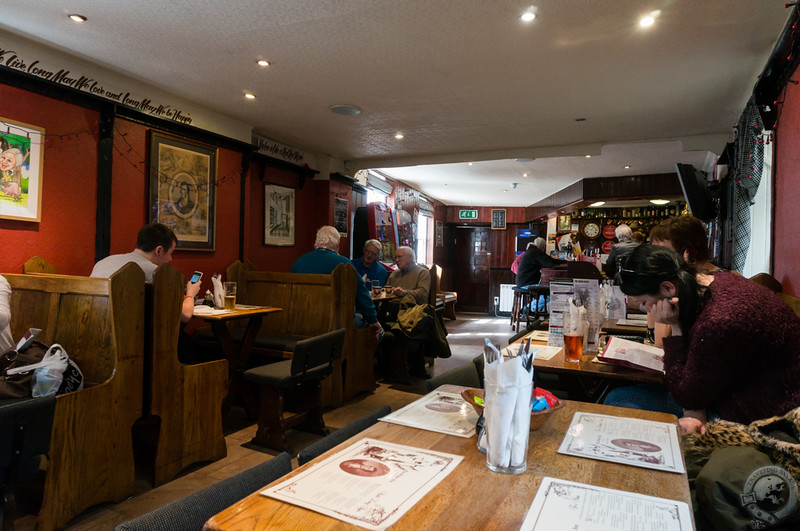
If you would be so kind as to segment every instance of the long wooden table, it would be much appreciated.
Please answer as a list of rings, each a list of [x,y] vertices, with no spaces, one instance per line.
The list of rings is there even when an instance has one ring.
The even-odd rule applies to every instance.
[[[210,323],[213,333],[220,344],[229,363],[229,384],[228,393],[223,402],[223,414],[227,415],[237,395],[241,393],[245,407],[250,415],[254,416],[259,409],[255,399],[243,384],[243,373],[247,366],[253,344],[261,326],[263,316],[267,314],[282,311],[282,308],[263,306],[253,306],[237,305],[236,309],[213,314],[205,313],[195,313],[194,317],[200,318]],[[231,336],[227,323],[242,319],[247,319],[247,326],[241,342],[238,346]]]
[[[381,422],[289,474],[293,475],[364,437],[464,456],[464,460],[422,500],[409,510],[392,529],[518,529],[543,478],[547,476],[685,502],[691,506],[690,492],[686,475],[558,454],[558,450],[575,411],[580,411],[659,421],[676,424],[676,417],[667,414],[567,401],[565,407],[555,412],[541,429],[531,433],[528,454],[528,469],[520,475],[510,476],[491,472],[486,465],[486,457],[476,449],[476,437],[464,438]],[[359,529],[354,526],[307,509],[263,496],[256,492],[211,518],[203,528],[208,531],[238,531],[272,529]],[[438,390],[460,392],[456,386],[443,386]]]

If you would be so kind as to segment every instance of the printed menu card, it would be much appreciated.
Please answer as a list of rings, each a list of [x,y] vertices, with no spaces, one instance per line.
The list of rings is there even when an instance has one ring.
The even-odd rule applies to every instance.
[[[576,412],[557,452],[564,454],[678,473],[685,472],[676,426],[668,423],[580,412]]]
[[[605,488],[558,479],[545,476],[521,527],[521,531],[548,531],[554,529],[564,529],[588,531],[629,530],[693,531],[693,527],[690,507],[683,502]]]
[[[468,438],[475,434],[475,425],[478,419],[478,415],[472,406],[466,402],[460,394],[437,391],[433,391],[408,405],[380,419],[382,421],[393,423],[415,428]]]
[[[464,457],[370,439],[361,439],[349,447],[300,473],[262,491],[262,495],[306,508],[367,529],[384,529],[394,524],[441,481],[462,461]]]

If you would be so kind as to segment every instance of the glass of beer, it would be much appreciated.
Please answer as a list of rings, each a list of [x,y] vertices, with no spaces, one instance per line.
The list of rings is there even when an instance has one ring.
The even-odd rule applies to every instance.
[[[224,310],[235,310],[237,287],[237,282],[223,282],[224,298]]]
[[[586,323],[581,316],[565,312],[563,322],[564,355],[566,362],[575,363],[580,363],[582,358],[583,352],[584,338],[586,331]]]

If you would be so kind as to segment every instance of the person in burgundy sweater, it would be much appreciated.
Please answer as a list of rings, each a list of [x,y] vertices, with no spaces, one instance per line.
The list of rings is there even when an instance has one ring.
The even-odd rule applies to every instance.
[[[703,432],[705,422],[710,416],[745,424],[755,420],[783,414],[800,405],[800,317],[773,292],[737,274],[720,271],[713,275],[698,272],[671,249],[654,245],[643,245],[633,250],[620,271],[621,289],[635,303],[640,302],[657,321],[672,326],[672,336],[664,339],[664,364],[666,389],[677,406],[681,429],[687,432]],[[636,397],[629,387],[611,391],[604,403],[615,405],[636,405]],[[652,405],[652,396],[641,396],[642,404]]]

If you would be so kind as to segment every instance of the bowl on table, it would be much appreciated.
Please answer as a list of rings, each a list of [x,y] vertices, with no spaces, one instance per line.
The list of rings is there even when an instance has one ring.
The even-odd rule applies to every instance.
[[[564,402],[559,400],[552,408],[536,411],[532,411],[530,421],[530,431],[534,431],[540,429],[545,423],[553,412],[564,407]],[[475,402],[474,397],[484,398],[484,389],[469,388],[461,392],[461,396],[472,406],[479,415],[483,414],[484,406]]]

